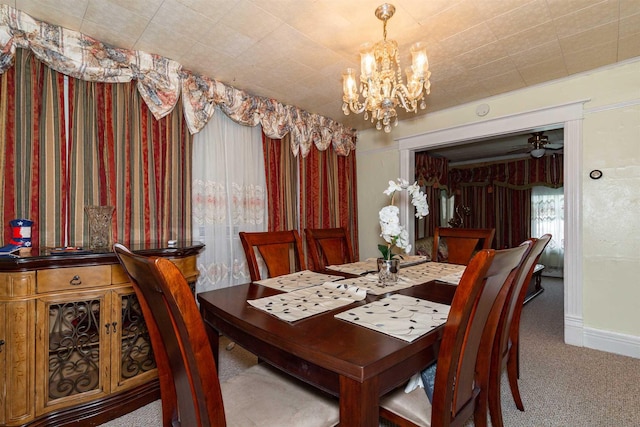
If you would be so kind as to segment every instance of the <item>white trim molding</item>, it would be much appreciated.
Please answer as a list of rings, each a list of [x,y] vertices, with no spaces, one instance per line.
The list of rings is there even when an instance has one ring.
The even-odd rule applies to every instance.
[[[564,185],[566,222],[565,227],[564,285],[564,319],[565,343],[582,347],[589,342],[585,337],[583,322],[583,290],[582,223],[582,121],[584,113],[584,104],[588,99],[573,102],[463,125],[433,131],[398,139],[400,176],[410,181],[414,181],[414,164],[415,152],[432,148],[496,136],[527,131],[536,128],[556,126],[564,128]],[[404,208],[401,212],[401,221],[409,225],[410,235],[414,235],[413,224],[409,210]]]
[[[608,331],[604,331],[590,328],[584,328],[584,346],[590,348],[603,351],[640,359],[640,337]]]

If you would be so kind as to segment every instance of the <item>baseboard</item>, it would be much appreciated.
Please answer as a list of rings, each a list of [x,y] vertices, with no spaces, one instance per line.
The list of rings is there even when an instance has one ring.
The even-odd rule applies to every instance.
[[[640,337],[612,332],[588,328],[584,328],[584,346],[589,348],[640,359]]]
[[[640,359],[640,337],[636,336],[623,334],[591,328],[585,328],[581,318],[565,316],[564,342],[568,344],[580,347],[584,347],[606,352]]]

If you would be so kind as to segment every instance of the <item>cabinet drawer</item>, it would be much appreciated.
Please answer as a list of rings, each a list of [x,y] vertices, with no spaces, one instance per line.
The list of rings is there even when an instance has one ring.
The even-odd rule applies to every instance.
[[[81,289],[102,286],[107,286],[111,284],[111,265],[102,265],[100,266],[63,268],[39,270],[37,273],[37,287],[38,293],[42,293],[54,291]]]
[[[124,270],[121,265],[117,264],[115,264],[110,267],[112,267],[111,272],[112,276],[111,283],[114,284],[118,284],[129,283],[130,279],[128,275]]]

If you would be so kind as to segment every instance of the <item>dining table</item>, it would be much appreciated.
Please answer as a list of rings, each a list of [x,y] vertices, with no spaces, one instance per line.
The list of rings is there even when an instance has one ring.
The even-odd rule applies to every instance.
[[[230,287],[198,293],[197,298],[215,359],[218,365],[219,336],[223,335],[257,356],[259,361],[267,363],[339,399],[340,426],[379,426],[379,397],[408,382],[413,375],[434,362],[437,358],[443,327],[438,326],[409,342],[335,317],[340,313],[391,296],[383,290],[376,295],[367,294],[365,298],[347,305],[295,321],[285,321],[252,305],[248,301],[283,294],[281,290],[255,283],[248,283]],[[428,281],[392,292],[442,304],[450,304],[456,289],[455,285],[437,280]],[[355,277],[344,273],[344,277]]]

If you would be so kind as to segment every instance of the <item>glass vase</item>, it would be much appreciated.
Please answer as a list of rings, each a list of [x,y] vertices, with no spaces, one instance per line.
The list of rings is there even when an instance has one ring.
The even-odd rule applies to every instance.
[[[84,208],[88,223],[88,249],[93,251],[104,250],[110,250],[112,245],[112,218],[114,210],[114,206],[86,206]]]
[[[392,284],[398,281],[399,272],[400,268],[400,259],[393,259],[389,260],[382,258],[377,258],[377,264],[379,281],[382,286],[386,286],[388,284]]]

